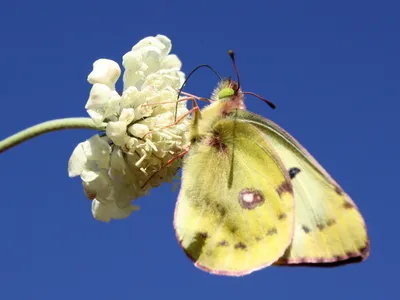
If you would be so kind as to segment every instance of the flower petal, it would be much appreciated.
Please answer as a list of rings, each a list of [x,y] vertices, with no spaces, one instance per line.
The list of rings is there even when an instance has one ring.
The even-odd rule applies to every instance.
[[[87,162],[87,158],[83,147],[84,141],[83,143],[79,143],[74,150],[69,160],[68,165],[68,169],[69,177],[74,177],[81,174]]]
[[[89,98],[85,107],[88,113],[93,120],[96,124],[100,124],[105,118],[104,114],[107,107],[108,102],[111,97],[115,95],[115,91],[114,91],[108,86],[104,84],[96,83],[91,89]]]
[[[137,88],[133,86],[129,86],[123,93],[121,98],[120,105],[121,109],[126,108],[134,108],[136,105],[136,101],[139,95],[139,92]]]
[[[132,135],[140,138],[144,138],[142,137],[149,132],[149,128],[146,125],[138,123],[136,123],[134,124],[128,128],[128,132],[132,134]]]
[[[159,52],[161,55],[161,50],[163,50],[166,48],[166,44],[164,43],[162,38],[154,37],[150,36],[145,38],[144,38],[137,43],[137,44],[132,47],[132,52],[145,52],[152,51]]]
[[[110,122],[107,124],[106,133],[108,137],[112,140],[115,145],[121,146],[124,144],[126,133],[126,126],[127,126],[126,122],[120,121],[116,121],[118,122]]]
[[[85,154],[88,159],[89,160],[96,161],[98,166],[101,168],[108,168],[109,164],[109,160],[111,152],[111,147],[105,139],[100,137],[99,135],[93,135],[89,140],[85,141],[82,145]]]
[[[123,108],[119,117],[119,121],[125,122],[127,124],[131,123],[134,120],[135,116],[135,112],[133,108],[125,108],[124,110]]]
[[[93,64],[93,68],[92,72],[88,76],[87,81],[92,84],[99,83],[107,85],[111,90],[115,89],[115,85],[121,73],[121,70],[119,66],[115,61],[107,59],[97,59]]]
[[[167,55],[163,60],[161,65],[161,69],[175,69],[180,70],[182,66],[182,64],[178,57],[175,55]]]
[[[170,39],[167,36],[158,34],[156,37],[164,46],[162,49],[162,54],[165,56],[170,52],[172,48],[172,44]]]
[[[139,206],[133,205],[128,206],[123,208],[122,209],[117,206],[115,202],[106,203],[100,202],[97,200],[95,198],[92,202],[92,213],[95,219],[101,221],[106,222],[110,222],[111,219],[123,219],[129,217],[132,212],[138,210],[139,210]]]

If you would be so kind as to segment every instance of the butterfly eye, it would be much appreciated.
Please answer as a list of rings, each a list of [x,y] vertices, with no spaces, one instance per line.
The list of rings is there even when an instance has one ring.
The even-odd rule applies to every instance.
[[[225,88],[221,90],[220,90],[218,94],[218,98],[221,99],[222,99],[233,96],[235,93],[235,91],[231,88]]]

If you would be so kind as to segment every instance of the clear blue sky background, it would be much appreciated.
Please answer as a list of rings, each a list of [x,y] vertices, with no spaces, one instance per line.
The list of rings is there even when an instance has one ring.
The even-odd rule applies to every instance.
[[[121,58],[140,38],[160,33],[168,35],[173,40],[173,51],[182,59],[186,73],[199,64],[208,63],[224,75],[234,75],[226,50],[235,49],[244,89],[256,92],[274,101],[279,108],[274,112],[255,98],[247,99],[248,108],[277,122],[299,139],[355,200],[366,219],[371,239],[371,256],[365,263],[333,269],[268,268],[243,278],[229,278],[210,275],[195,268],[179,248],[172,226],[173,212],[177,195],[168,184],[139,201],[143,209],[126,220],[104,224],[93,219],[79,179],[68,179],[67,162],[76,144],[91,136],[91,131],[67,131],[45,135],[0,155],[1,200],[0,235],[0,299],[228,299],[285,299],[292,297],[303,299],[399,299],[399,263],[397,259],[400,243],[398,238],[400,201],[398,194],[399,165],[400,51],[399,1],[238,1],[116,1],[64,1],[1,1],[0,8],[0,77],[1,103],[0,136],[4,137],[38,122],[59,117],[86,116],[85,106],[90,88],[86,78],[97,58],[106,57],[121,62]],[[216,78],[206,69],[195,75],[188,85],[188,90],[207,97],[216,84]]]

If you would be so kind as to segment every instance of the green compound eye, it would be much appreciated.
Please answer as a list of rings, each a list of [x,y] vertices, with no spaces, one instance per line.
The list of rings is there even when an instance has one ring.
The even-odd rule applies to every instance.
[[[218,97],[220,99],[221,99],[233,96],[235,93],[233,89],[231,88],[225,88],[220,91],[219,90]]]

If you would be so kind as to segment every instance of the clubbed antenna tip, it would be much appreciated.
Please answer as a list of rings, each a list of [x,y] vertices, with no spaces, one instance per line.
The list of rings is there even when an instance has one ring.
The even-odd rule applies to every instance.
[[[266,99],[255,93],[251,92],[243,92],[243,94],[246,94],[251,95],[261,100],[267,104],[273,109],[276,109],[276,105],[270,101]]]
[[[238,90],[240,89],[240,80],[239,73],[236,66],[235,57],[233,50],[229,50],[228,53],[232,61],[234,69],[236,74],[238,85],[237,91]]]

